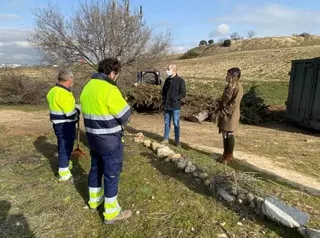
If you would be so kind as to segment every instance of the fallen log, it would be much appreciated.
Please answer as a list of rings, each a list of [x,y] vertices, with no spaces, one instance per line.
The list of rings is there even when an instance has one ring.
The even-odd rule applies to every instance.
[[[199,123],[205,121],[209,116],[209,112],[208,110],[204,110],[196,114],[190,115],[192,116],[187,117],[187,121],[188,119],[189,121]]]

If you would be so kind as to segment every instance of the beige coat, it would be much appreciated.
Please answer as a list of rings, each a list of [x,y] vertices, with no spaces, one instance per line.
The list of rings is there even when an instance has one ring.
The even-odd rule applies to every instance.
[[[240,117],[240,105],[243,95],[243,88],[241,84],[237,84],[233,92],[233,94],[231,100],[230,100],[223,94],[219,105],[218,114],[218,126],[220,130],[227,131],[236,131],[238,128]]]

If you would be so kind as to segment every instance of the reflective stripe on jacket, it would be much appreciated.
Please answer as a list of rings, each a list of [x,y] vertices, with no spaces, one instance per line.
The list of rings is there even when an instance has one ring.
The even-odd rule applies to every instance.
[[[76,108],[75,99],[71,91],[67,88],[62,85],[57,83],[48,93],[47,95],[47,99],[50,111],[50,119],[53,124],[57,124],[70,122],[74,122],[78,120],[79,113]]]
[[[99,153],[100,152],[102,153],[115,147],[116,144],[120,142],[123,132],[123,125],[127,124],[130,120],[131,110],[129,106],[123,97],[115,82],[109,79],[105,74],[98,73],[93,75],[91,80],[87,83],[82,92],[80,98],[81,108],[84,119],[84,123],[86,130],[89,144],[92,149]]]

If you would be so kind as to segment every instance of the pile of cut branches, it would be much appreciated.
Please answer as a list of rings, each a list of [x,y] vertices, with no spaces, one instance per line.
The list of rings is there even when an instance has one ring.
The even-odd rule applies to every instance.
[[[164,111],[161,94],[161,88],[162,87],[148,84],[139,84],[127,91],[126,96],[129,103],[136,112],[143,113],[159,112]],[[182,101],[181,118],[187,120],[194,122],[211,121],[216,121],[216,116],[214,112],[216,103],[216,99],[210,96],[195,94],[188,94]],[[264,103],[264,99],[258,95],[257,86],[252,86],[243,97],[241,104],[241,122],[245,124],[251,124],[255,125],[264,121],[269,113],[268,106]]]
[[[147,112],[159,112],[163,110],[163,106],[161,94],[161,87],[153,85],[147,84],[140,84],[130,89],[126,92],[126,97],[128,102],[134,110],[140,113]]]
[[[26,104],[33,105],[42,104],[46,99],[46,94],[51,85],[44,82],[37,82],[33,81],[27,76],[20,72],[9,69],[4,71],[0,75],[0,104]]]
[[[127,91],[126,96],[128,102],[134,110],[140,113],[144,113],[159,112],[163,110],[163,105],[161,93],[161,88],[162,87],[148,84],[139,84],[132,88]],[[182,100],[182,105],[181,118],[188,120],[195,121],[199,121],[208,120],[212,114],[214,110],[215,100],[211,97],[206,97],[202,95],[198,95],[188,94],[187,97]],[[199,113],[201,116],[199,117]]]

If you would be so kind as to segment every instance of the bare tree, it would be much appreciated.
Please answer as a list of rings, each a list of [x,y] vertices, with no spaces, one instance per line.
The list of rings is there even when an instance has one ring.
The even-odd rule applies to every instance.
[[[169,32],[156,35],[153,31],[142,18],[142,9],[139,11],[130,11],[128,0],[117,1],[101,0],[92,0],[91,2],[81,3],[74,13],[67,17],[61,11],[57,6],[49,4],[48,8],[35,10],[36,24],[35,32],[31,36],[30,42],[39,49],[45,60],[53,64],[73,65],[81,60],[96,69],[96,63],[106,57],[115,57],[119,58],[124,66],[135,66],[140,62],[147,62],[152,65],[159,60],[167,51],[170,45],[171,37]]]
[[[239,35],[239,33],[238,32],[234,32],[230,35],[230,39],[233,40],[238,40],[243,38]]]
[[[250,39],[256,36],[256,33],[252,30],[251,29],[248,33],[248,38]]]

